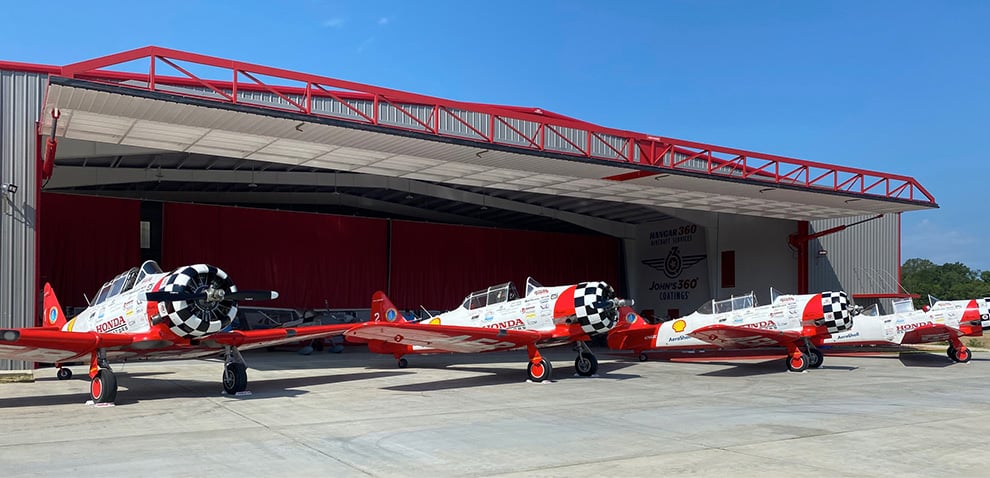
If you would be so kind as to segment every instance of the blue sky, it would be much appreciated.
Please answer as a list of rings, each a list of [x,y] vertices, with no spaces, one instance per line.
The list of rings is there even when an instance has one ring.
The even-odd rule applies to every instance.
[[[66,64],[150,44],[459,100],[540,107],[605,126],[847,166],[914,176],[935,196],[941,209],[903,214],[902,258],[923,257],[938,263],[960,261],[975,269],[990,270],[990,248],[984,246],[990,227],[984,207],[990,163],[977,143],[990,127],[990,2],[978,1],[635,1],[330,1],[308,0],[289,2],[88,2],[10,3],[0,17],[0,59],[45,64]]]

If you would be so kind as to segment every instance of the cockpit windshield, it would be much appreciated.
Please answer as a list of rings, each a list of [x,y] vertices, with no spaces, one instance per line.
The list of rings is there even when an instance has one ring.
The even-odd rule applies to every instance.
[[[476,309],[490,305],[511,301],[519,298],[516,288],[512,282],[509,282],[493,286],[486,289],[474,292],[466,297],[462,305],[463,308],[470,310]]]
[[[723,313],[757,307],[757,301],[755,293],[751,292],[742,296],[721,300],[711,300],[705,303],[697,309],[696,313],[704,314]]]
[[[149,275],[160,274],[163,272],[159,265],[153,260],[148,260],[141,265],[140,270],[136,278],[135,283],[142,281],[145,277]]]
[[[121,273],[112,280],[105,283],[97,293],[95,300],[89,305],[95,305],[101,303],[110,298],[132,289],[135,284],[149,274],[157,274],[162,272],[159,266],[153,261],[146,261],[140,268],[134,267],[125,272]]]

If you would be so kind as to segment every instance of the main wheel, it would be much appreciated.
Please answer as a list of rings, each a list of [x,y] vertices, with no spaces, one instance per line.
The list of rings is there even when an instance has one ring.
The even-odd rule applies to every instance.
[[[804,354],[793,356],[789,356],[786,360],[787,366],[789,371],[796,372],[801,372],[805,371],[808,367],[809,361]]]
[[[947,357],[954,361],[957,361],[956,356],[957,352],[955,348],[950,344],[947,349],[946,353]]]
[[[586,376],[591,376],[597,373],[598,367],[597,358],[592,354],[579,354],[575,361],[575,368],[578,375],[588,377]]]
[[[232,362],[225,365],[222,380],[224,392],[230,395],[234,395],[239,392],[246,390],[247,384],[246,364],[238,362]]]
[[[407,359],[403,357],[404,358],[399,358],[397,361],[397,366],[400,368],[406,368],[408,365],[408,361]]]
[[[66,380],[71,379],[72,375],[73,375],[71,370],[63,367],[58,369],[56,376],[58,380]]]
[[[115,376],[111,370],[101,368],[91,382],[91,397],[94,403],[111,403],[115,401],[117,393],[117,384]]]
[[[639,356],[639,361],[644,362],[648,360],[648,358],[647,354],[643,353],[640,353]]]
[[[967,348],[964,347],[959,349],[954,349],[954,356],[951,358],[955,361],[961,363],[966,363],[970,361],[972,357],[971,351]]]
[[[820,368],[823,364],[824,357],[821,351],[815,348],[810,348],[807,353],[808,359],[808,368]]]
[[[528,366],[528,371],[529,379],[535,382],[541,382],[550,378],[552,373],[552,367],[549,361],[542,359],[536,363],[530,362]]]

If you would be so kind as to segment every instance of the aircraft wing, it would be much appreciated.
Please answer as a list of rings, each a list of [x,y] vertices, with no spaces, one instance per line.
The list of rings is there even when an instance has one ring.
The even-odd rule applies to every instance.
[[[262,329],[255,330],[222,332],[209,336],[206,341],[222,345],[236,346],[241,350],[246,350],[326,337],[336,335],[341,335],[347,330],[356,326],[355,324],[336,324],[334,325],[326,325]]]
[[[941,324],[932,324],[930,325],[922,326],[905,333],[901,340],[901,344],[912,344],[932,342],[948,340],[951,337],[958,337],[963,335],[960,330]]]
[[[503,329],[423,324],[419,323],[385,324],[377,323],[367,323],[363,325],[358,325],[346,332],[344,336],[370,340],[375,340],[392,343],[460,353],[473,353],[512,349],[533,344],[540,340],[551,338],[553,334],[529,330]]]
[[[9,359],[50,363],[61,363],[84,357],[88,360],[88,355],[98,348],[112,349],[130,346],[134,341],[134,336],[123,334],[101,334],[94,332],[69,332],[56,329],[34,328],[25,328],[21,329],[0,329],[0,357]]]
[[[785,331],[760,329],[719,324],[714,324],[699,328],[687,334],[695,338],[721,347],[732,348],[747,348],[783,345],[801,339],[801,334],[796,331]]]

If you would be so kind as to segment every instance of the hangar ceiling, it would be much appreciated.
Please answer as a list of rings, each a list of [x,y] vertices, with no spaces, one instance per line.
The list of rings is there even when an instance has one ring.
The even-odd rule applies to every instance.
[[[692,153],[688,141],[654,156],[659,162],[648,163],[644,146],[658,139],[638,140],[636,152],[627,138],[579,129],[585,124],[567,119],[578,126],[527,130],[529,120],[467,111],[420,104],[431,99],[408,94],[411,100],[402,104],[377,92],[374,101],[342,99],[316,84],[329,97],[327,114],[315,115],[310,82],[305,89],[306,112],[293,112],[305,100],[262,84],[251,101],[236,85],[237,74],[251,75],[238,68],[227,91],[196,78],[197,86],[166,86],[154,80],[94,81],[52,76],[43,111],[60,111],[55,137],[60,138],[56,173],[45,190],[139,198],[243,204],[544,230],[591,230],[631,238],[636,224],[659,220],[686,209],[796,220],[808,220],[889,213],[936,207],[934,200],[913,179],[762,155],[755,164],[751,153],[730,150],[727,159],[716,159],[711,148]],[[41,131],[48,132],[57,122],[45,113]],[[63,67],[71,73],[90,66],[78,64]],[[373,118],[359,109],[373,104]],[[496,128],[509,140],[494,141]],[[558,135],[553,145],[546,130]],[[444,127],[454,133],[437,135]]]

